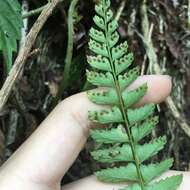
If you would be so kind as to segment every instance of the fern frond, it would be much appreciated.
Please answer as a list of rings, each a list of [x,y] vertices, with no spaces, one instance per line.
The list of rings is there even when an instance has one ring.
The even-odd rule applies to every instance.
[[[128,91],[125,89],[129,86],[136,80],[139,74],[139,67],[130,69],[134,58],[133,54],[128,52],[128,44],[125,40],[123,43],[119,43],[118,23],[114,18],[113,12],[110,8],[110,0],[99,0],[99,3],[95,7],[96,14],[93,19],[96,26],[90,30],[90,36],[89,49],[94,53],[86,58],[89,64],[96,71],[87,71],[87,80],[94,85],[101,87],[107,87],[104,89],[92,90],[87,93],[90,100],[97,104],[106,105],[108,109],[93,111],[89,111],[89,120],[102,124],[113,124],[111,129],[101,129],[91,130],[90,135],[96,142],[101,143],[104,148],[99,149],[91,153],[92,157],[96,160],[103,163],[111,163],[112,165],[116,162],[127,162],[127,166],[124,166],[106,169],[96,172],[96,176],[102,181],[109,182],[135,181],[137,184],[127,188],[129,190],[156,190],[160,189],[167,190],[171,189],[175,190],[180,182],[180,177],[175,177],[167,179],[151,185],[148,184],[151,180],[160,175],[171,167],[173,160],[171,159],[165,160],[159,163],[146,165],[142,164],[142,163],[158,153],[159,151],[163,149],[166,142],[166,137],[161,137],[144,144],[140,144],[141,140],[148,135],[149,135],[158,122],[158,117],[153,117],[155,106],[154,104],[147,104],[139,108],[134,108],[130,107],[137,103],[143,98],[147,91],[147,84],[143,84],[135,89]],[[172,182],[176,180],[176,184]]]

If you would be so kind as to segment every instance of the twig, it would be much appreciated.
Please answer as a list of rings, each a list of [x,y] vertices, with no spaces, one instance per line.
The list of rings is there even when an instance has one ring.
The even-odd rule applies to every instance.
[[[121,3],[116,15],[115,18],[117,21],[119,20],[124,9],[126,4],[126,0],[123,0]]]
[[[34,10],[32,10],[22,15],[22,18],[25,19],[27,18],[41,13],[46,6],[45,4],[44,6],[42,6]]]
[[[142,22],[143,40],[147,54],[147,55],[149,59],[150,65],[152,65],[153,72],[157,74],[162,74],[161,68],[160,67],[158,63],[158,58],[155,51],[152,40],[151,40],[149,32],[149,21],[148,19],[146,2],[145,0],[142,4],[141,9]],[[181,115],[176,106],[171,96],[170,96],[165,100],[166,104],[173,115],[173,116],[181,128],[185,133],[189,138],[190,136],[190,128],[186,120]]]
[[[147,59],[147,54],[145,54],[144,57],[141,68],[141,76],[145,74],[146,65]]]
[[[23,68],[26,61],[34,43],[38,34],[45,23],[56,7],[60,1],[61,0],[52,0],[51,2],[47,4],[42,12],[32,27],[28,35],[27,35],[25,43],[22,46],[17,57],[13,66],[3,86],[0,91],[0,113],[3,109],[3,108],[7,101],[11,91],[12,90],[14,85],[17,80],[22,69]]]
[[[149,31],[146,36],[148,40],[146,43],[151,43],[151,38],[154,26],[152,23]],[[143,63],[142,64],[141,75],[144,75],[146,66],[147,56],[148,58],[147,54],[145,54]],[[149,64],[148,68],[150,71],[148,72],[153,73],[152,71],[153,65],[152,66],[153,61],[152,60]],[[143,41],[144,41],[144,37],[142,35],[140,36]],[[154,57],[149,55],[149,58],[152,57],[150,58]]]
[[[190,0],[188,0],[188,27],[190,30]]]
[[[147,12],[146,1],[144,0],[144,1],[141,7],[142,22],[141,27],[142,25],[143,36],[141,36],[142,39],[144,43],[147,55],[149,59],[149,63],[150,65],[149,70],[150,68],[150,73],[153,73],[154,68],[152,67],[157,67],[158,63],[157,65],[158,61],[157,56],[155,52],[154,48],[150,35],[151,32],[152,34],[152,29],[150,29],[148,18]],[[156,74],[161,74],[161,70],[157,68],[156,69],[159,73]]]
[[[70,5],[69,9],[68,18],[68,40],[67,51],[65,61],[65,65],[63,74],[63,78],[59,87],[57,95],[55,98],[54,103],[53,101],[53,106],[55,106],[61,98],[62,94],[68,85],[68,81],[70,76],[70,71],[72,62],[73,52],[73,44],[74,26],[74,22],[73,17],[76,6],[79,0],[73,0]]]

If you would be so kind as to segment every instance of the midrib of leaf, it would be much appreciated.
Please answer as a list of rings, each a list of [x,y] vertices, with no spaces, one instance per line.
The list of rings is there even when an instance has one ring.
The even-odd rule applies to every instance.
[[[134,159],[137,172],[138,177],[140,181],[140,185],[142,190],[144,190],[144,182],[142,174],[140,168],[140,163],[138,158],[136,155],[135,147],[131,132],[129,125],[128,117],[126,113],[127,113],[125,109],[124,103],[121,92],[120,86],[118,81],[118,77],[117,77],[111,52],[111,49],[109,45],[108,30],[108,25],[106,11],[105,9],[106,5],[105,0],[104,1],[104,7],[103,5],[104,13],[104,18],[106,27],[105,30],[105,34],[107,50],[108,52],[110,65],[112,69],[112,72],[114,80],[115,87],[119,100],[119,106],[122,113],[123,118],[125,123],[125,129],[128,135],[129,140],[129,144],[130,144],[133,156],[133,160]]]

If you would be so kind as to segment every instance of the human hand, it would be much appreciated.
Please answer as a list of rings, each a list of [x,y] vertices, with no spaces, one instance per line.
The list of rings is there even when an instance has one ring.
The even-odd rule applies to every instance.
[[[62,178],[77,157],[84,145],[88,137],[89,131],[93,124],[88,119],[87,114],[88,110],[96,109],[100,107],[89,101],[85,93],[81,93],[68,98],[59,104],[28,140],[24,143],[4,165],[0,169],[0,190],[7,190],[57,190],[61,189],[60,183]],[[142,76],[129,88],[134,88],[145,82],[148,82],[148,92],[141,102],[141,104],[149,102],[159,103],[165,99],[169,94],[171,90],[171,82],[169,76]],[[108,190],[117,189],[118,187],[122,187],[127,184],[114,185],[112,184],[105,184],[98,181],[92,176],[68,185],[64,186],[62,190]],[[179,189],[180,190],[185,190],[190,188],[190,172],[184,172],[184,177],[183,182]],[[176,171],[170,171],[163,175],[166,176],[181,173]]]

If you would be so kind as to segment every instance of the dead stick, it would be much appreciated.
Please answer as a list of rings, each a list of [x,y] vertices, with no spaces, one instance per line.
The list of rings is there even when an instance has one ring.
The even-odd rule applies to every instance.
[[[8,99],[12,89],[14,85],[17,80],[20,73],[25,63],[30,52],[38,34],[53,11],[57,5],[61,0],[52,0],[51,2],[47,4],[34,24],[31,29],[26,38],[26,40],[24,44],[22,46],[17,57],[13,66],[3,86],[0,91],[0,112],[1,112]]]
[[[115,18],[118,22],[120,18],[122,13],[123,13],[123,11],[127,2],[125,1],[127,0],[123,0],[120,5],[116,15]]]

